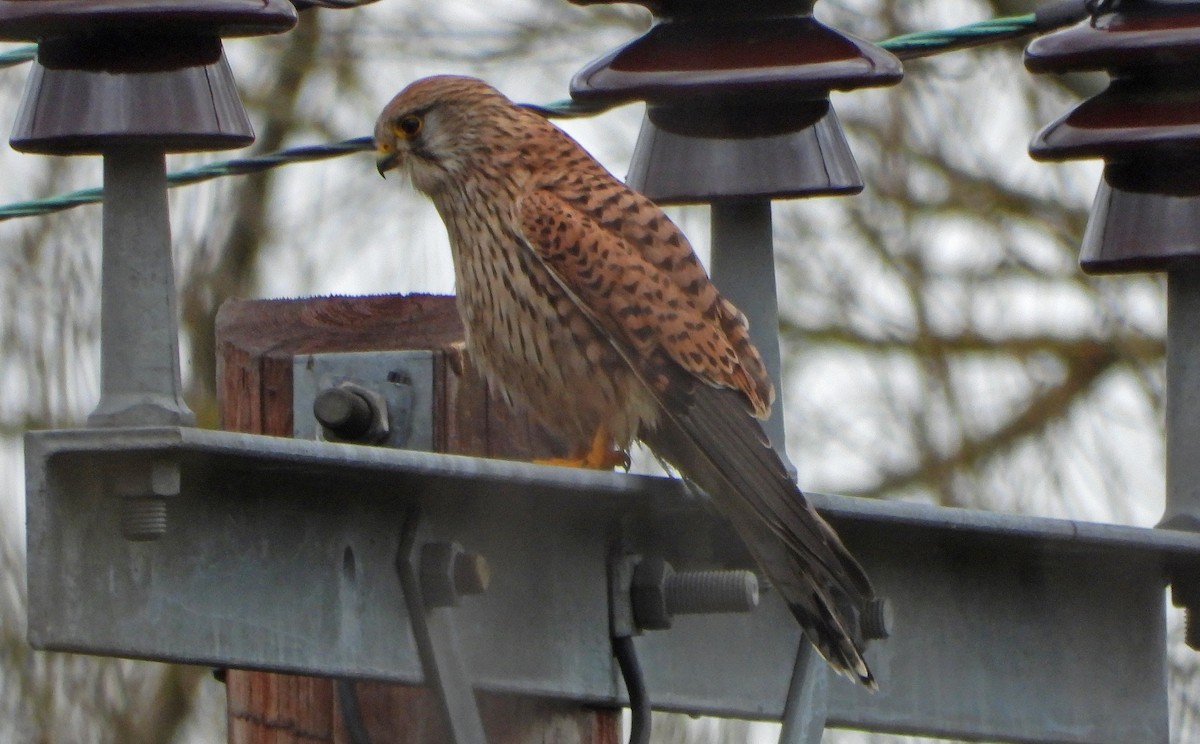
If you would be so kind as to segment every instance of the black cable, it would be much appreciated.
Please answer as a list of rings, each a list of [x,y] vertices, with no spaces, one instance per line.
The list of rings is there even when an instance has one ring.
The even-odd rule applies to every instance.
[[[628,693],[631,713],[631,728],[629,744],[649,744],[651,729],[651,709],[641,669],[636,654],[636,650],[631,636],[616,636],[611,639],[613,654],[616,659]]]

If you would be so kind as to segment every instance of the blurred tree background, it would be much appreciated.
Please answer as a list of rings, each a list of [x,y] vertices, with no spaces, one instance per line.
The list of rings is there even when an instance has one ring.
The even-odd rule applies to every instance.
[[[861,196],[776,203],[775,215],[790,450],[808,490],[1152,526],[1163,506],[1163,288],[1158,276],[1086,277],[1077,269],[1077,249],[1099,173],[1098,165],[1035,165],[1024,153],[1028,139],[1098,81],[1090,78],[1032,78],[1022,67],[1019,41],[906,63],[905,82],[894,88],[833,97],[868,186]],[[0,225],[0,737],[11,742],[197,742],[223,739],[223,689],[206,670],[36,652],[25,644],[21,438],[24,429],[80,425],[98,396],[99,208],[89,207]],[[367,135],[379,109],[402,86],[426,73],[453,72],[484,76],[516,100],[546,102],[565,97],[568,77],[584,63],[646,28],[649,14],[632,6],[574,7],[561,0],[436,3],[387,0],[355,10],[307,10],[295,32],[225,45],[258,135],[254,152]],[[452,290],[444,232],[431,206],[410,189],[380,182],[367,155],[175,190],[171,198],[189,401],[203,425],[215,425],[213,317],[227,297]],[[870,40],[1030,11],[1033,4],[1015,0],[825,0],[816,7],[819,19]],[[0,151],[0,202],[34,198],[100,183],[99,159],[26,156]],[[642,112],[637,105],[594,118],[561,123],[619,175],[624,174]],[[1182,645],[1180,622],[1171,616],[1172,727],[1177,742],[1194,741],[1200,704],[1196,657]],[[763,727],[659,716],[660,742],[732,744],[771,736]],[[0,96],[11,125],[26,73],[21,66],[0,72]],[[707,209],[671,210],[699,248],[707,243]],[[830,743],[915,740],[830,731]],[[217,153],[171,158],[173,169],[228,156]]]

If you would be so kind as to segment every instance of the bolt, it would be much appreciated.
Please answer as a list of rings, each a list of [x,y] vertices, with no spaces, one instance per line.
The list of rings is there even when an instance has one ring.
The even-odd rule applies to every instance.
[[[453,572],[454,586],[456,591],[461,595],[477,595],[486,591],[490,582],[490,568],[488,562],[483,556],[473,553],[461,552],[454,556]]]
[[[374,415],[370,404],[365,398],[350,390],[342,388],[332,388],[322,391],[316,398],[313,405],[314,415],[324,428],[339,438],[352,440],[359,439],[369,431]]]
[[[130,541],[155,541],[165,535],[167,527],[167,504],[165,498],[153,496],[131,496],[122,499],[121,525],[122,534]]]
[[[357,442],[379,442],[388,436],[388,425],[386,404],[380,395],[353,383],[345,382],[337,386],[321,391],[316,397],[313,404],[313,414],[326,432],[336,439]]]
[[[885,598],[874,598],[868,602],[859,620],[861,634],[864,640],[878,640],[890,637],[894,619],[894,613],[890,601]]]
[[[1200,619],[1197,615],[1200,610],[1200,583],[1175,575],[1171,584],[1172,603],[1176,606],[1184,609],[1185,635],[1185,641],[1190,648],[1200,651]]]
[[[1193,650],[1200,651],[1200,621],[1198,621],[1196,608],[1190,607],[1185,609],[1185,641],[1188,647]]]
[[[672,627],[673,615],[748,612],[758,605],[759,587],[756,575],[750,571],[690,571],[676,573],[668,563],[657,557],[640,561],[634,571],[631,588],[634,618],[639,627],[645,629],[666,629]]]
[[[120,498],[121,506],[120,524],[123,536],[130,541],[150,541],[158,539],[165,535],[167,528],[167,499],[179,495],[181,488],[181,476],[179,464],[171,459],[155,459],[148,464],[134,465],[114,471],[112,475],[112,493]]]
[[[480,594],[486,591],[490,582],[490,568],[485,558],[481,555],[464,551],[456,542],[431,542],[422,546],[419,567],[419,573],[423,598],[427,607],[442,607],[457,606],[461,597]]]
[[[759,598],[759,589],[757,577],[752,571],[739,570],[735,571],[693,571],[677,573],[666,582],[666,602],[672,614],[697,614],[727,612],[747,612],[757,606]]]

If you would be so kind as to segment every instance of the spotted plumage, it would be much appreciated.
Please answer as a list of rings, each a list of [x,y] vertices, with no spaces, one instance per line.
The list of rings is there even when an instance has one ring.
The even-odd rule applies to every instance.
[[[616,179],[575,142],[541,116],[516,105],[487,84],[471,78],[440,76],[414,82],[387,105],[375,126],[380,172],[401,168],[433,202],[446,225],[453,253],[459,311],[465,324],[467,349],[494,388],[530,411],[578,452],[593,451],[598,440],[625,450],[637,438],[708,493],[718,511],[729,519],[818,649],[834,667],[871,688],[876,684],[863,658],[857,618],[873,594],[865,574],[791,480],[757,420],[767,416],[775,393],[742,314],[716,291],[684,235],[657,206]]]

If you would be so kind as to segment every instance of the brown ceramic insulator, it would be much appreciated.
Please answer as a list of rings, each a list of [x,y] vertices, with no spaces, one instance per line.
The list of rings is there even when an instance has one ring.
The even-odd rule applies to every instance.
[[[1135,165],[1111,164],[1106,166],[1083,239],[1080,260],[1081,267],[1087,272],[1097,274],[1170,270],[1183,265],[1194,265],[1200,256],[1200,159],[1169,162],[1148,162]]]
[[[1037,133],[1030,146],[1031,155],[1038,160],[1105,159],[1104,175],[1083,241],[1080,264],[1091,273],[1161,270],[1200,259],[1200,82],[1194,72],[1200,60],[1200,3],[1144,0],[1119,4],[1117,12],[1106,13],[1068,29],[1035,40],[1026,50],[1025,63],[1032,72],[1064,72],[1078,70],[1107,70],[1113,79],[1105,91],[1082,103]]]
[[[105,71],[54,68],[34,63],[11,136],[11,144],[17,151],[56,155],[99,154],[112,147],[144,145],[165,152],[202,151],[242,147],[254,142],[253,130],[239,98],[233,76],[221,51],[220,41],[214,38],[217,56],[209,63],[173,69],[113,74]]]
[[[0,40],[39,40],[38,60],[33,66],[11,140],[13,148],[26,152],[66,155],[100,153],[115,147],[145,147],[164,152],[201,151],[245,146],[253,141],[253,132],[222,51],[221,35],[253,35],[286,31],[296,23],[296,10],[285,0],[0,0]]]
[[[1038,133],[1030,145],[1030,154],[1037,160],[1059,160],[1089,158],[1112,160],[1134,158],[1151,151],[1177,153],[1200,149],[1200,79],[1172,81],[1164,75],[1157,77],[1127,77],[1114,80],[1105,91],[1085,101]]]
[[[903,77],[900,62],[891,54],[868,43],[840,33],[807,16],[711,18],[702,17],[662,20],[639,38],[589,64],[571,80],[571,96],[579,100],[612,102],[640,100],[664,103],[704,96],[750,96],[827,97],[829,91],[888,85],[898,82]]]
[[[627,181],[660,203],[710,202],[718,199],[751,196],[778,198],[858,192],[862,187],[861,177],[829,101],[829,91],[896,84],[902,77],[901,62],[888,52],[823,25],[810,14],[815,3],[796,0],[746,0],[738,4],[710,0],[641,2],[658,15],[654,26],[642,36],[587,65],[571,81],[571,95],[576,100],[612,104],[644,99],[649,104]]]
[[[294,6],[286,0],[0,0],[0,41],[35,41],[53,37],[98,35],[113,30],[143,29],[155,32],[182,32],[223,37],[260,35],[283,32],[296,25],[297,15]]]
[[[1060,31],[1033,40],[1025,51],[1025,65],[1032,73],[1057,73],[1087,70],[1115,70],[1147,66],[1172,65],[1200,60],[1200,8],[1194,3],[1166,2],[1158,0],[1122,3],[1120,12],[1107,13]]]
[[[779,117],[786,123],[804,125],[785,129],[760,127],[756,136],[740,137],[678,133],[686,128],[674,124],[687,110],[650,107],[632,157],[627,182],[661,204],[709,203],[725,197],[758,197],[777,198],[824,195],[846,195],[862,191],[862,178],[828,99],[806,102],[812,110],[808,116],[794,113],[792,118]],[[694,117],[695,121],[714,121],[701,114]]]

